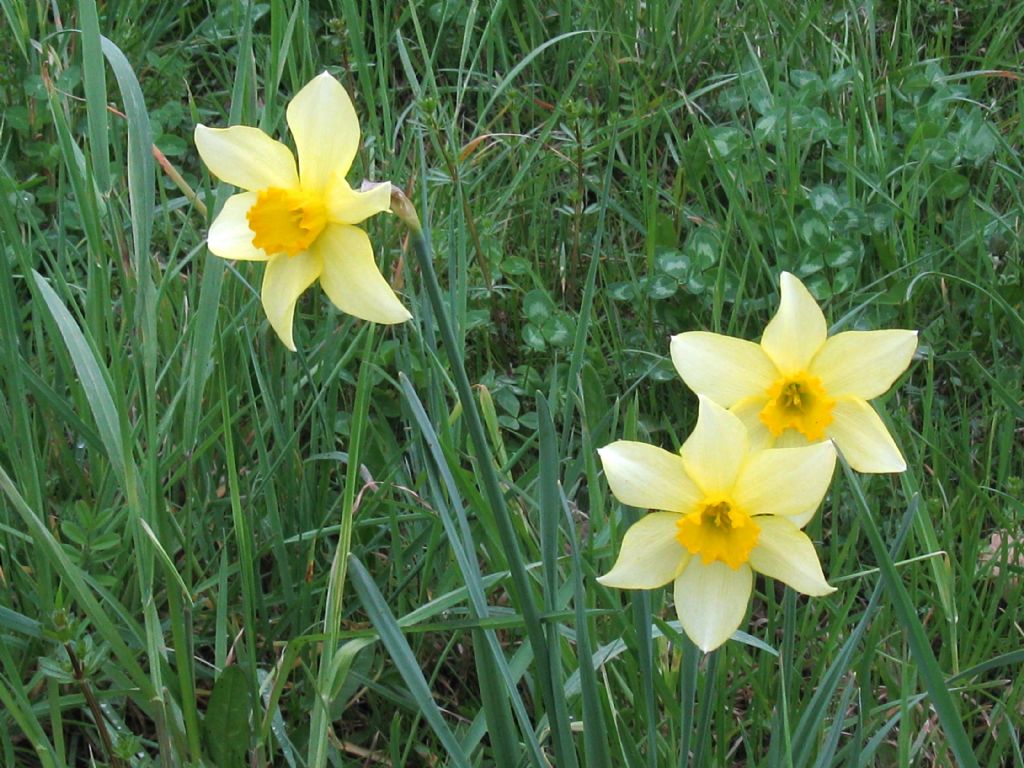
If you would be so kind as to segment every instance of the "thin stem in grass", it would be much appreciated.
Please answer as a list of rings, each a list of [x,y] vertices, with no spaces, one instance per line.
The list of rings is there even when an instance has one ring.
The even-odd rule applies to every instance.
[[[154,160],[165,174],[194,206],[201,216],[205,219],[208,215],[208,210],[205,203],[158,146],[154,142],[151,146],[151,153]],[[105,108],[109,113],[126,120],[125,113],[109,105]]]
[[[469,597],[472,614],[474,648],[487,650],[473,654],[479,675],[483,710],[494,756],[508,756],[508,761],[520,752],[518,736],[508,711],[508,701],[521,725],[527,749],[538,766],[546,763],[517,688],[518,683],[509,667],[493,628],[487,631],[479,628],[480,620],[490,619],[483,581],[475,553],[476,549],[463,502],[434,429],[408,378],[403,373],[400,377],[401,387],[440,474],[439,478],[427,478],[431,485],[443,485],[451,502],[451,510],[437,491],[433,492],[434,502],[460,571]],[[468,739],[467,749],[476,743]]]
[[[704,685],[699,695],[697,738],[694,748],[694,759],[692,765],[701,766],[709,764],[704,754],[708,747],[711,729],[711,722],[716,703],[715,693],[717,681],[717,670],[722,650],[718,649],[707,654],[706,661]]]
[[[426,292],[441,334],[470,438],[476,453],[478,469],[487,501],[493,513],[502,547],[505,551],[512,578],[513,596],[522,613],[527,634],[538,667],[537,677],[545,710],[554,712],[548,651],[543,628],[532,587],[524,565],[519,542],[508,511],[462,356],[434,268],[430,245],[424,234],[414,207],[400,190],[392,188],[392,210],[411,231],[411,240]]]
[[[591,625],[587,616],[587,602],[583,584],[581,553],[573,517],[563,492],[560,501],[572,563],[570,571],[573,584],[573,600],[576,626],[577,658],[582,661],[579,666],[584,730],[584,765],[588,768],[608,768],[610,759],[606,725],[594,665],[585,661],[592,659]]]
[[[373,366],[374,324],[368,322],[358,376],[342,508],[339,540],[330,572],[324,620],[324,637],[317,678],[317,698],[313,711],[309,747],[309,766],[321,768],[327,763],[329,700],[336,674],[335,655],[340,638],[340,631],[343,614],[344,593],[350,550],[362,448],[367,425],[370,395],[375,377]]]
[[[697,680],[700,658],[700,651],[694,643],[683,632],[682,637],[682,655],[680,669],[680,687],[681,703],[680,714],[681,718],[680,729],[679,764],[680,768],[685,768],[690,765],[690,747],[694,725],[695,702],[697,690]]]
[[[218,380],[222,417],[222,426],[225,449],[226,475],[228,483],[232,520],[239,561],[238,568],[242,583],[242,597],[245,625],[244,640],[248,665],[247,677],[253,702],[259,700],[259,692],[257,688],[256,642],[257,626],[256,620],[257,588],[255,576],[257,569],[253,540],[253,530],[250,517],[252,511],[242,506],[232,431],[233,427],[225,366],[218,367]],[[217,339],[217,358],[223,359],[222,344]]]
[[[81,691],[93,716],[105,752],[111,765],[115,768],[121,768],[125,763],[115,754],[112,742],[101,707],[94,693],[80,661],[71,643],[67,643],[63,646],[69,657],[73,672],[73,676]]]
[[[796,591],[786,586],[782,603],[783,627],[783,638],[778,659],[779,678],[778,682],[779,694],[779,705],[776,711],[776,732],[780,738],[776,740],[773,733],[772,746],[773,750],[781,750],[782,756],[775,752],[774,757],[777,763],[781,761],[783,765],[792,768],[793,760],[789,702],[795,665],[796,643]]]
[[[459,174],[459,165],[453,161],[450,152],[444,151],[440,153],[452,180],[453,189],[457,190],[456,194],[460,198],[463,217],[476,255],[484,277],[485,285],[488,290],[493,288],[493,274],[491,265],[485,250],[482,245],[476,222],[469,205],[469,201],[463,190]],[[440,131],[439,127],[431,116],[432,129]],[[492,307],[492,317],[498,306],[496,302]]]
[[[558,581],[560,490],[558,484],[559,461],[554,427],[547,401],[542,393],[538,392],[536,398],[539,427],[539,497],[545,610],[550,613],[558,610]],[[569,714],[564,695],[560,646],[560,634],[558,622],[548,624],[548,644],[552,652],[550,668],[554,709],[548,713],[557,764],[566,768],[576,768],[578,764],[573,744]]]
[[[369,572],[354,555],[349,555],[353,578],[353,584],[363,606],[378,632],[381,641],[388,650],[397,669],[404,679],[409,693],[419,706],[423,718],[428,722],[447,753],[447,764],[460,768],[470,768],[471,763],[461,744],[447,725],[432,697],[431,691],[419,663],[405,639],[402,630]],[[501,763],[515,764],[516,755],[500,755]]]
[[[978,765],[971,742],[965,730],[956,704],[947,687],[946,682],[912,602],[872,516],[858,478],[845,459],[839,456],[856,504],[861,512],[861,520],[870,545],[881,572],[881,576],[900,622],[906,631],[912,657],[918,666],[930,699],[947,738],[949,747],[961,767],[974,768]]]
[[[651,595],[649,591],[635,591],[631,596],[632,616],[637,635],[637,655],[640,671],[641,691],[636,698],[643,700],[643,707],[647,746],[647,764],[649,768],[657,768],[657,705],[654,680],[655,672],[654,644],[652,634],[652,618]]]

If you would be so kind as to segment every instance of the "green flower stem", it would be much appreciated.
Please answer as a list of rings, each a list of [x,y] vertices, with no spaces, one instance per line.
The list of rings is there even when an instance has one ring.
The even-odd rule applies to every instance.
[[[258,599],[257,570],[253,530],[253,510],[251,505],[243,505],[234,444],[233,427],[226,367],[220,364],[217,368],[217,380],[220,396],[226,475],[231,512],[232,527],[237,550],[237,565],[240,578],[244,625],[242,662],[239,666],[244,666],[252,700],[259,701],[256,640],[258,635],[257,612]],[[221,343],[222,337],[217,337],[217,360],[225,360]]]
[[[697,736],[694,746],[692,766],[705,766],[710,762],[704,754],[709,748],[710,735],[713,729],[711,724],[715,709],[713,704],[715,687],[717,682],[717,670],[721,656],[721,649],[716,649],[707,654],[704,679],[704,684],[699,692],[699,716],[696,730]]]
[[[855,500],[862,513],[863,528],[866,533],[881,573],[882,580],[898,617],[906,632],[912,656],[919,669],[931,702],[947,738],[949,747],[961,767],[976,768],[978,763],[955,702],[948,689],[945,678],[939,666],[906,588],[902,582],[892,558],[873,519],[866,499],[857,476],[844,459],[840,457],[841,462]]]
[[[313,768],[323,768],[328,758],[327,724],[330,718],[329,711],[330,698],[335,686],[336,667],[334,660],[339,644],[344,601],[344,593],[350,552],[356,493],[359,484],[362,447],[367,424],[370,396],[376,376],[373,367],[374,324],[368,322],[357,381],[355,404],[352,421],[338,545],[332,563],[327,595],[324,622],[324,636],[317,678],[318,700],[312,714],[309,748],[309,765]]]
[[[431,250],[413,206],[399,189],[392,189],[392,210],[410,229],[412,243],[426,293],[440,330],[442,342],[449,360],[470,439],[474,449],[486,499],[493,513],[502,547],[506,555],[512,578],[512,595],[523,616],[525,627],[537,666],[536,680],[539,685],[545,710],[554,713],[549,660],[543,627],[530,580],[525,568],[519,543],[503,496],[491,453],[457,340],[449,316],[449,309],[444,302],[432,259]]]

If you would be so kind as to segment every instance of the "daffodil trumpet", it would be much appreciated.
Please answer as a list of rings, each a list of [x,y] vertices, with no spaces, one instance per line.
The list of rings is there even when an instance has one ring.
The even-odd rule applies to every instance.
[[[708,398],[701,395],[697,425],[677,454],[640,442],[618,441],[598,450],[606,477],[615,497],[626,505],[652,510],[627,530],[613,568],[597,580],[603,585],[627,589],[654,589],[673,582],[675,607],[684,631],[704,652],[719,647],[739,628],[750,600],[755,571],[779,580],[801,593],[818,597],[832,593],[810,538],[801,530],[812,518],[830,484],[836,460],[835,448],[829,440],[800,447],[751,450],[746,429],[740,419]]]
[[[236,126],[220,129],[197,124],[194,137],[199,154],[213,175],[244,190],[228,199],[210,227],[207,241],[210,252],[226,259],[266,262],[261,291],[262,302],[271,326],[289,349],[294,350],[293,319],[298,297],[317,279],[332,303],[342,311],[365,320],[385,324],[402,323],[411,317],[376,265],[372,246],[365,231],[356,226],[374,214],[390,210],[391,183],[376,184],[364,191],[351,188],[345,179],[359,147],[360,129],[354,107],[344,88],[326,71],[305,85],[288,104],[286,116],[297,149],[297,159],[287,147],[255,127]]]
[[[781,299],[778,311],[766,327],[759,343],[708,332],[685,332],[671,339],[671,356],[678,373],[695,393],[706,396],[734,413],[748,428],[753,447],[804,445],[830,439],[854,469],[864,473],[903,472],[907,464],[881,418],[868,402],[886,392],[907,368],[917,347],[917,331],[907,330],[846,331],[828,337],[825,316],[805,286],[790,272],[781,275]]]

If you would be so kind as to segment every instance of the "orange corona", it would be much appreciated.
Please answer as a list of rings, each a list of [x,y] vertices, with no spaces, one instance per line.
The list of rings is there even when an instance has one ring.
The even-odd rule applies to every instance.
[[[258,198],[245,215],[253,234],[252,244],[269,254],[285,253],[293,257],[310,247],[323,230],[327,223],[326,208],[320,196],[304,192],[300,189],[288,190],[277,188],[268,188],[259,192]]]
[[[748,561],[751,552],[758,541],[760,529],[751,518],[727,499],[707,499],[699,505],[697,510],[680,518],[677,522],[677,539],[691,554],[699,555],[705,565],[719,560],[735,570]]]
[[[832,411],[836,401],[828,396],[819,378],[805,373],[778,379],[767,391],[768,401],[758,416],[775,438],[779,437],[788,427],[797,430],[811,442],[825,438],[825,430],[833,421]]]

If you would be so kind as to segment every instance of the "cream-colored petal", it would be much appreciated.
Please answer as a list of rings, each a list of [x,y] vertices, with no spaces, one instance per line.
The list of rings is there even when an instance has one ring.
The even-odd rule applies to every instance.
[[[298,152],[300,177],[304,188],[310,190],[327,190],[334,181],[344,179],[351,166],[359,145],[360,131],[357,115],[350,98],[342,85],[325,71],[313,79],[299,91],[289,104],[286,115]]]
[[[331,187],[327,196],[328,220],[335,223],[355,225],[376,214],[389,210],[391,203],[391,184],[387,182],[377,184],[365,191],[353,190],[343,178],[339,178]]]
[[[826,430],[826,434],[833,439],[839,451],[854,470],[864,473],[903,472],[906,468],[906,462],[881,419],[869,404],[858,398],[839,398],[833,410],[833,422]]]
[[[408,321],[412,316],[398,298],[376,265],[369,238],[363,230],[348,225],[328,224],[311,249],[322,258],[323,269],[320,277],[322,287],[332,303],[342,311],[365,320],[383,324],[394,324]]]
[[[699,557],[693,557],[675,582],[674,593],[676,610],[683,628],[692,641],[705,652],[709,652],[724,643],[739,627],[746,613],[752,589],[752,570],[745,564],[734,570],[724,563],[717,561],[704,566]]]
[[[681,456],[651,445],[633,441],[615,441],[598,450],[608,483],[615,497],[624,504],[640,508],[685,513],[691,512],[702,497],[701,492],[687,475]]]
[[[815,596],[828,595],[836,590],[827,583],[812,541],[787,518],[766,516],[757,518],[756,522],[760,528],[759,540],[750,555],[750,565],[757,571],[784,583],[803,594]]]
[[[757,343],[709,332],[687,332],[672,337],[670,346],[672,360],[678,373],[694,393],[706,395],[722,406],[728,408],[746,398],[764,394],[779,375],[773,363]]]
[[[752,453],[773,446],[775,439],[762,420],[759,415],[767,403],[767,398],[763,393],[743,399],[728,409],[741,420],[747,430],[748,438],[748,452]]]
[[[207,239],[209,251],[219,257],[236,260],[265,261],[269,258],[265,251],[254,246],[252,242],[254,234],[250,228],[246,214],[259,197],[257,192],[244,192],[228,198],[220,212],[211,225]]]
[[[836,453],[830,441],[792,448],[773,448],[751,454],[737,480],[733,497],[738,507],[747,514],[755,516],[774,515],[788,516],[797,515],[804,516],[807,511],[816,509],[827,491],[833,475]]]
[[[827,334],[826,320],[819,306],[803,284],[792,274],[784,271],[781,276],[781,297],[779,309],[765,329],[761,341],[761,346],[777,367],[784,374],[791,374],[806,370],[814,356],[825,342]]]
[[[767,449],[807,447],[809,443],[802,434],[792,429],[787,430],[776,439],[760,419],[758,415],[763,405],[763,401],[755,404],[738,404],[729,410],[739,416],[748,430],[749,454],[754,455]],[[792,513],[785,516],[801,529],[813,518],[818,506],[815,502],[815,506],[801,513]]]
[[[259,129],[245,126],[236,126],[220,129],[197,125],[194,134],[195,144],[202,159],[212,174],[223,181],[249,191],[257,191],[270,187],[285,189],[296,188],[298,181],[294,157],[287,147],[271,138]]]
[[[747,431],[739,418],[704,395],[699,395],[699,412],[695,428],[683,445],[680,452],[687,473],[707,496],[731,496],[737,476],[747,457],[748,446]]]
[[[650,589],[663,586],[677,577],[692,555],[676,539],[677,528],[675,523],[683,516],[672,512],[653,512],[644,516],[629,528],[624,536],[619,554],[613,567],[608,573],[598,578],[598,582],[606,586],[627,589]]]
[[[785,430],[779,437],[774,440],[772,447],[779,448],[790,448],[803,447],[812,444],[802,433],[795,429],[790,428]]]
[[[812,361],[809,372],[819,378],[830,397],[852,396],[867,400],[872,399],[886,392],[897,378],[907,369],[917,347],[917,332],[905,330],[883,330],[879,331],[850,331],[841,333],[829,338]]]
[[[817,506],[799,514],[793,514],[785,516],[785,519],[794,525],[799,529],[803,529],[814,517],[817,511]]]
[[[321,262],[318,255],[308,251],[300,253],[293,257],[283,254],[276,255],[268,261],[262,285],[261,296],[264,308],[271,325],[288,349],[295,351],[292,331],[295,307],[299,296],[320,276]]]

